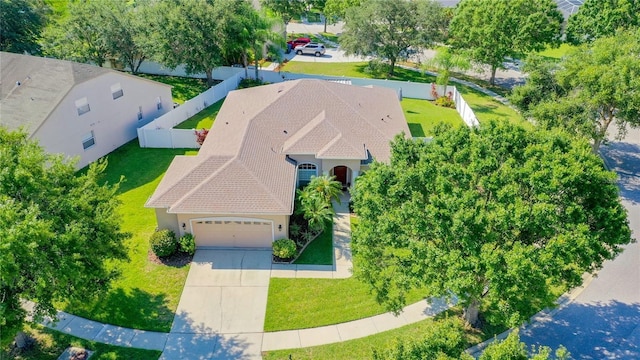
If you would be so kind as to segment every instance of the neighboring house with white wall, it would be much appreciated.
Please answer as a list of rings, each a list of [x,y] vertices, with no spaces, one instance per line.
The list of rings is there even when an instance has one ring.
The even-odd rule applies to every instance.
[[[304,79],[234,91],[229,93],[205,142],[196,156],[176,156],[154,193],[146,203],[146,207],[155,208],[159,228],[172,229],[176,234],[193,233],[198,247],[270,247],[274,240],[288,237],[289,216],[293,213],[295,190],[315,175],[332,174],[346,187],[350,186],[361,172],[367,169],[372,159],[387,161],[390,157],[390,143],[395,135],[402,133],[409,137],[410,132],[396,92],[391,89],[376,87],[361,87],[320,80]]]
[[[137,136],[136,129],[172,109],[171,86],[117,71],[90,65],[54,59],[0,52],[0,124],[12,130],[23,128],[31,139],[37,139],[48,153],[62,153],[70,157],[78,157],[77,167],[81,168],[111,152]]]

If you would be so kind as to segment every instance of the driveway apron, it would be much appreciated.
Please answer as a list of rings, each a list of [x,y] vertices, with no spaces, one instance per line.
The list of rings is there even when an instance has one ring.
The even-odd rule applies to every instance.
[[[198,250],[194,256],[167,342],[161,359],[261,359],[260,354],[267,300],[271,266],[271,251],[257,250]]]

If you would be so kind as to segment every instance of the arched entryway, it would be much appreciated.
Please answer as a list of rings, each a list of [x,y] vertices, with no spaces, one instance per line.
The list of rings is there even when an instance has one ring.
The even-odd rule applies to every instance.
[[[338,181],[342,184],[343,188],[346,188],[351,186],[352,180],[352,171],[349,167],[345,166],[335,166],[335,167],[331,169],[330,174],[331,176],[335,176],[336,181]]]

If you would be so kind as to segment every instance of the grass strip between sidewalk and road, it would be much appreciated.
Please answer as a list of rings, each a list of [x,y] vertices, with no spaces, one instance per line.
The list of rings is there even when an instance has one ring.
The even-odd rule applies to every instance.
[[[98,342],[81,339],[61,332],[39,326],[27,326],[24,332],[36,340],[32,348],[19,354],[10,352],[8,348],[0,350],[0,358],[4,359],[25,360],[29,359],[48,360],[56,360],[65,349],[70,346],[83,348],[94,352],[91,357],[91,360],[133,359],[142,360],[156,360],[161,356],[161,351],[153,350],[147,350],[134,348],[109,345]]]

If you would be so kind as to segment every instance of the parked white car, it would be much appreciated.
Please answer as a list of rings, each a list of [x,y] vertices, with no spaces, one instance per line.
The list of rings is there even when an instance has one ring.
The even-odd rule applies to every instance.
[[[301,55],[305,54],[308,55],[314,55],[317,57],[324,55],[326,51],[324,44],[310,42],[310,43],[305,44],[296,46],[295,49],[296,54]]]

